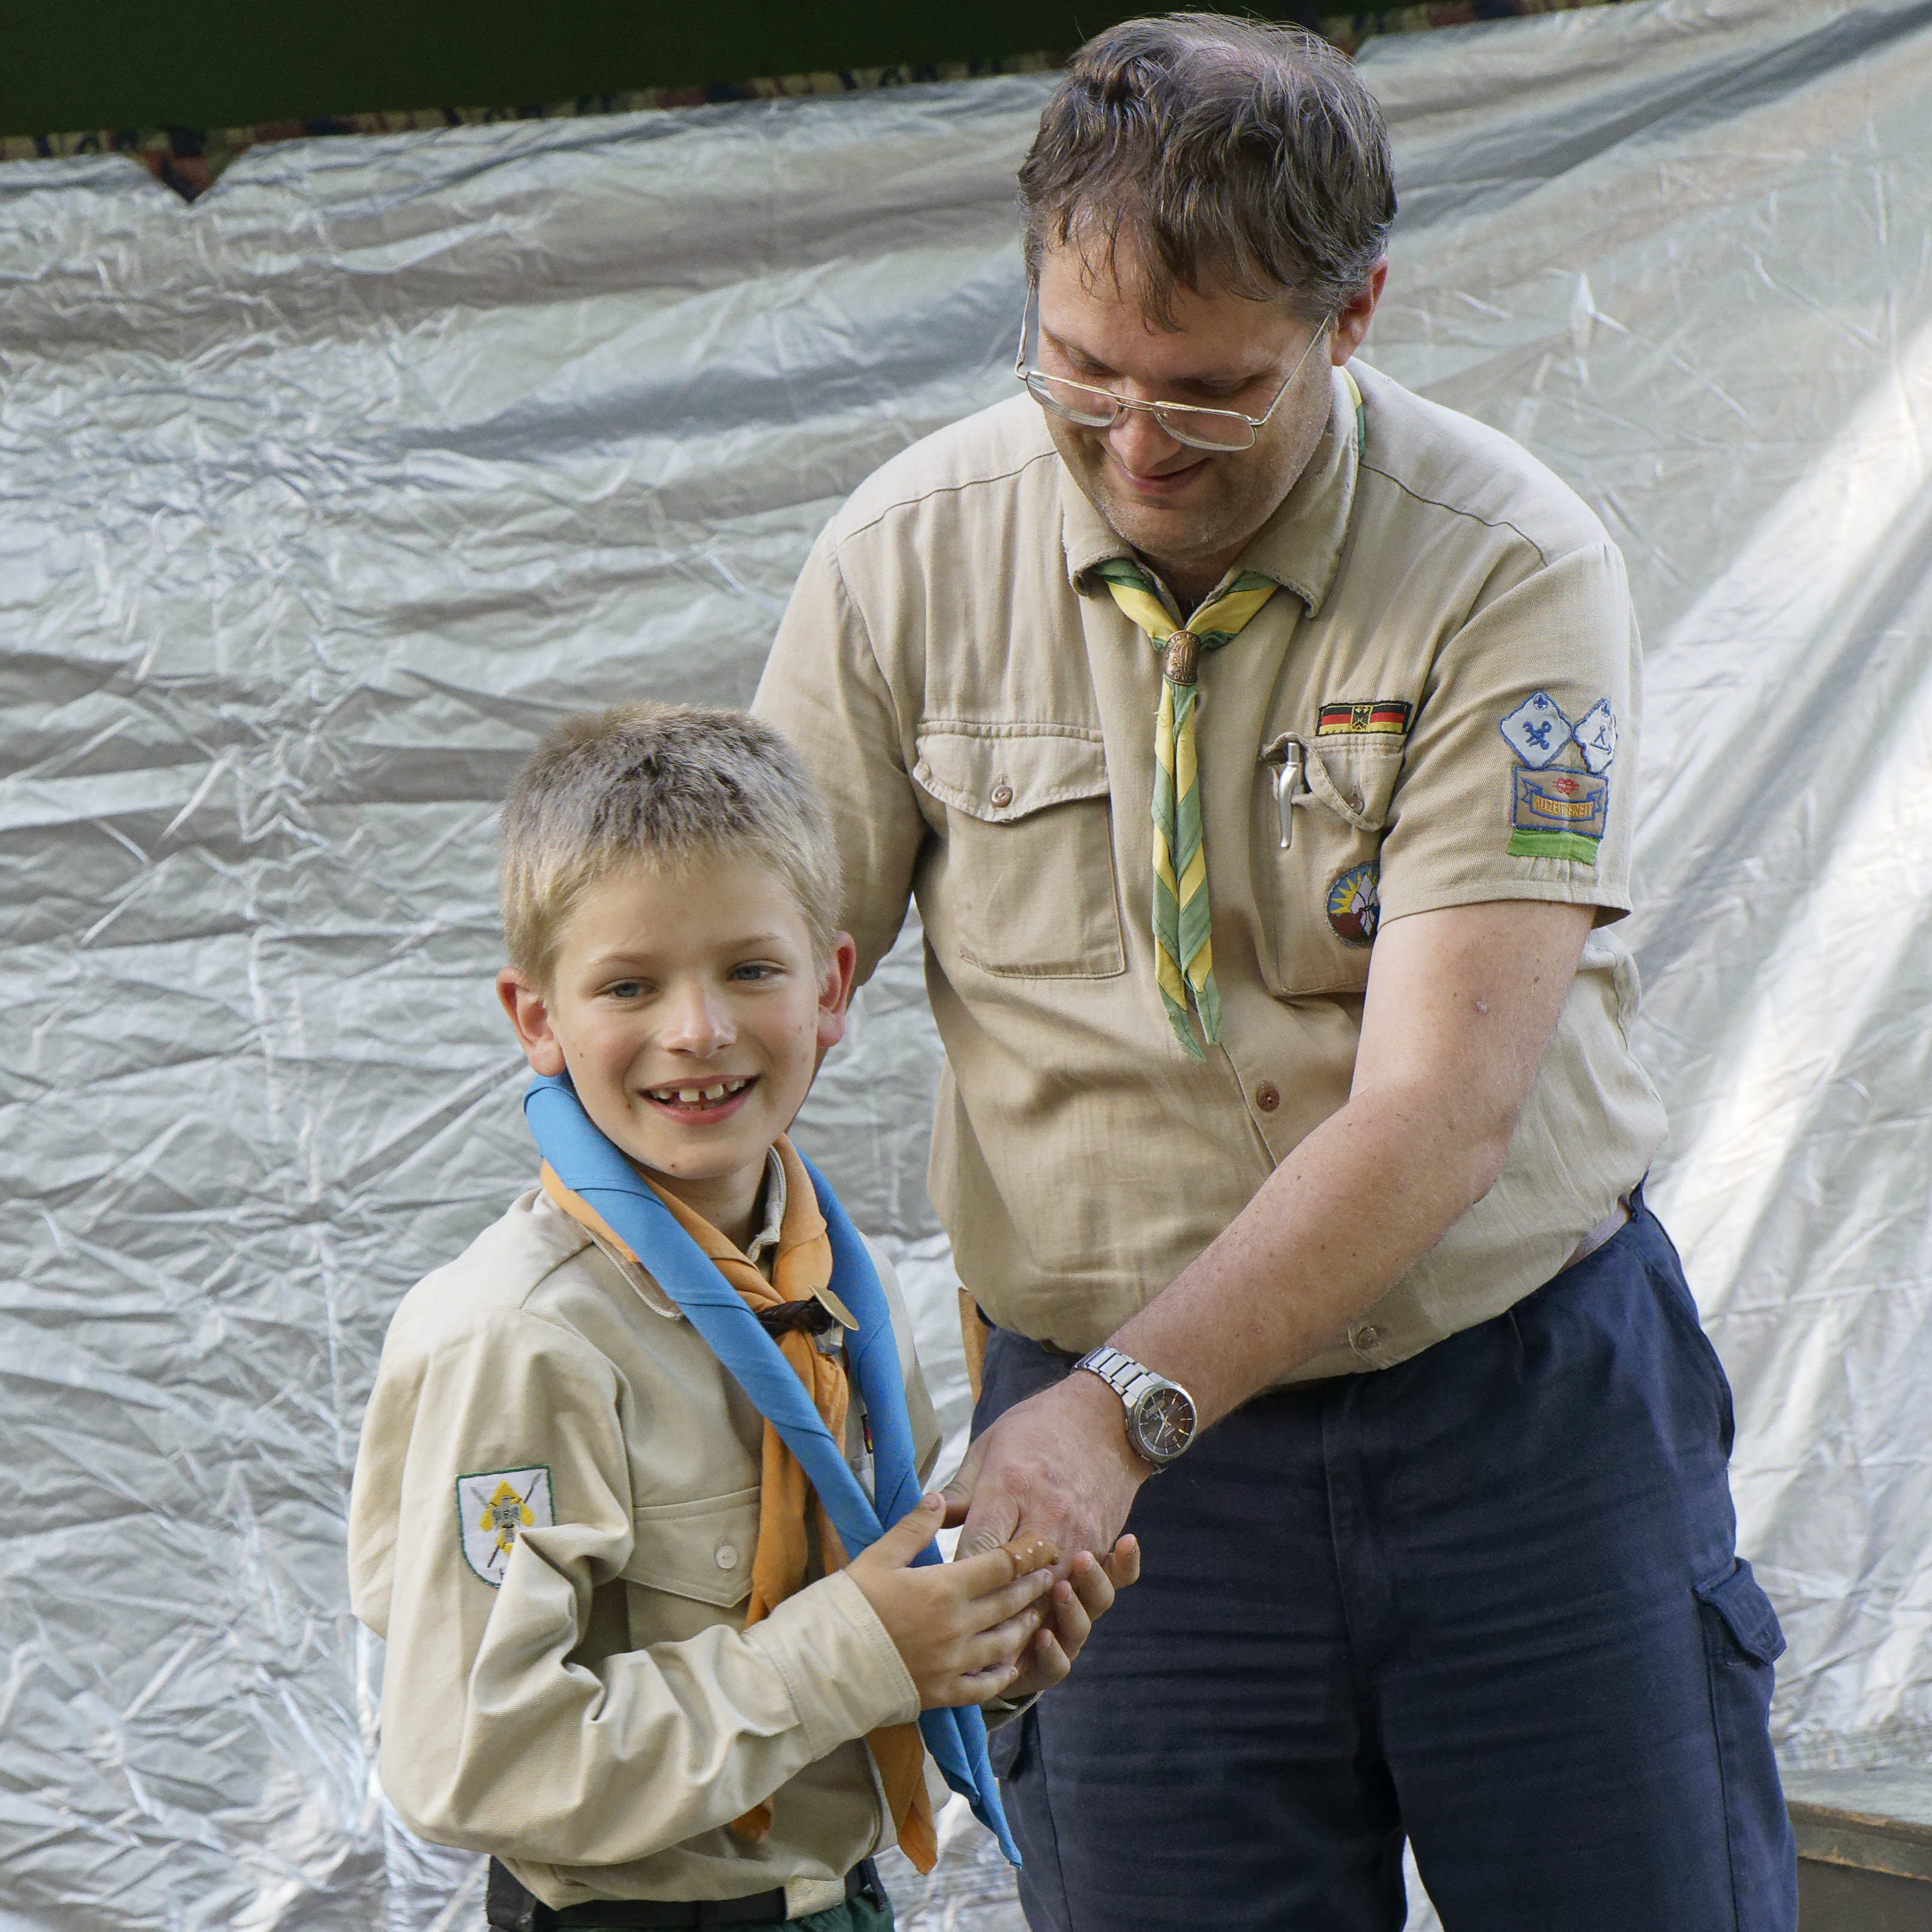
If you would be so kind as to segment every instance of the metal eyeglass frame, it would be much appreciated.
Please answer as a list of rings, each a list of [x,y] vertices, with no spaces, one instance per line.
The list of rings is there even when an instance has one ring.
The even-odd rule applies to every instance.
[[[1086,428],[1111,430],[1124,412],[1137,411],[1151,414],[1168,436],[1186,446],[1222,453],[1234,453],[1251,448],[1318,344],[1322,343],[1336,318],[1333,314],[1325,317],[1262,414],[1258,417],[1239,411],[1168,400],[1137,401],[1069,377],[1046,375],[1028,358],[1028,344],[1035,329],[1037,283],[1030,281],[1022,316],[1022,328],[1014,373],[1039,404],[1065,419]],[[1222,419],[1245,429],[1245,440],[1235,442],[1209,442],[1175,428],[1168,412]],[[1069,410],[1036,385],[1050,382],[1080,391],[1108,405],[1111,413],[1095,413],[1090,418]]]

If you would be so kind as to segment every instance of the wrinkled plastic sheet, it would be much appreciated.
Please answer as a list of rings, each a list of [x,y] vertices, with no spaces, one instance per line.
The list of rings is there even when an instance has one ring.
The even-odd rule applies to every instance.
[[[494,808],[536,734],[564,712],[639,695],[744,700],[811,537],[846,490],[910,440],[1005,392],[1022,292],[1011,180],[1048,82],[1028,77],[823,99],[257,148],[191,208],[118,157],[0,167],[0,921],[11,989],[0,1101],[10,1210],[0,1222],[6,1591],[0,1594],[0,1929],[445,1927],[479,1919],[473,1861],[414,1842],[382,1809],[371,1765],[380,1652],[348,1616],[341,1544],[356,1428],[390,1310],[527,1180],[515,1058],[492,998]],[[1932,8],[1663,2],[1377,42],[1364,58],[1394,128],[1405,212],[1370,358],[1418,389],[1515,434],[1586,495],[1625,548],[1648,642],[1638,950],[1648,986],[1638,1047],[1670,1102],[1672,1136],[1652,1181],[1738,1391],[1740,1531],[1790,1633],[1776,1718],[1788,1761],[1851,1766],[1932,1748],[1932,1505],[1922,1392],[1932,1382],[1928,912],[1932,903]],[[912,934],[888,960],[812,1100],[804,1139],[902,1262],[947,1420],[964,1418],[946,1250],[922,1188],[936,1060]],[[1010,1932],[1011,1892],[965,1832],[934,1882],[899,1886],[914,1926]]]

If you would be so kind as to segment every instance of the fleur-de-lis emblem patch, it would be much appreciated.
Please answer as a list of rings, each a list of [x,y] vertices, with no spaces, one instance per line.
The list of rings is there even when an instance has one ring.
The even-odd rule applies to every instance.
[[[550,1471],[545,1466],[466,1474],[457,1478],[456,1498],[464,1557],[473,1573],[492,1587],[500,1585],[518,1539],[528,1528],[551,1526],[554,1519]]]
[[[1570,721],[1546,692],[1538,690],[1499,721],[1501,734],[1525,765],[1538,770],[1553,763],[1570,741],[1573,729]]]

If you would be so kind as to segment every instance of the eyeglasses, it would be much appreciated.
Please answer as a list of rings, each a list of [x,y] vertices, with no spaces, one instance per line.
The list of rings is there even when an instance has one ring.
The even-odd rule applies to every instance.
[[[1151,414],[1169,436],[1187,446],[1218,452],[1235,452],[1251,447],[1318,344],[1323,341],[1335,317],[1326,316],[1264,412],[1258,417],[1231,410],[1209,408],[1164,400],[1138,402],[1106,389],[1042,371],[1036,365],[1038,330],[1036,285],[1029,284],[1014,375],[1045,409],[1084,428],[1111,428],[1124,412],[1138,411]]]

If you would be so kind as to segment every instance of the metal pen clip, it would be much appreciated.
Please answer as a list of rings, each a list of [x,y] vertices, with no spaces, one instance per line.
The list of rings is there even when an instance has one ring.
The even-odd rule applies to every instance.
[[[1292,849],[1293,835],[1293,808],[1306,793],[1304,767],[1305,749],[1299,740],[1285,734],[1262,751],[1261,761],[1273,768],[1272,782],[1277,808],[1280,832],[1279,849]]]

